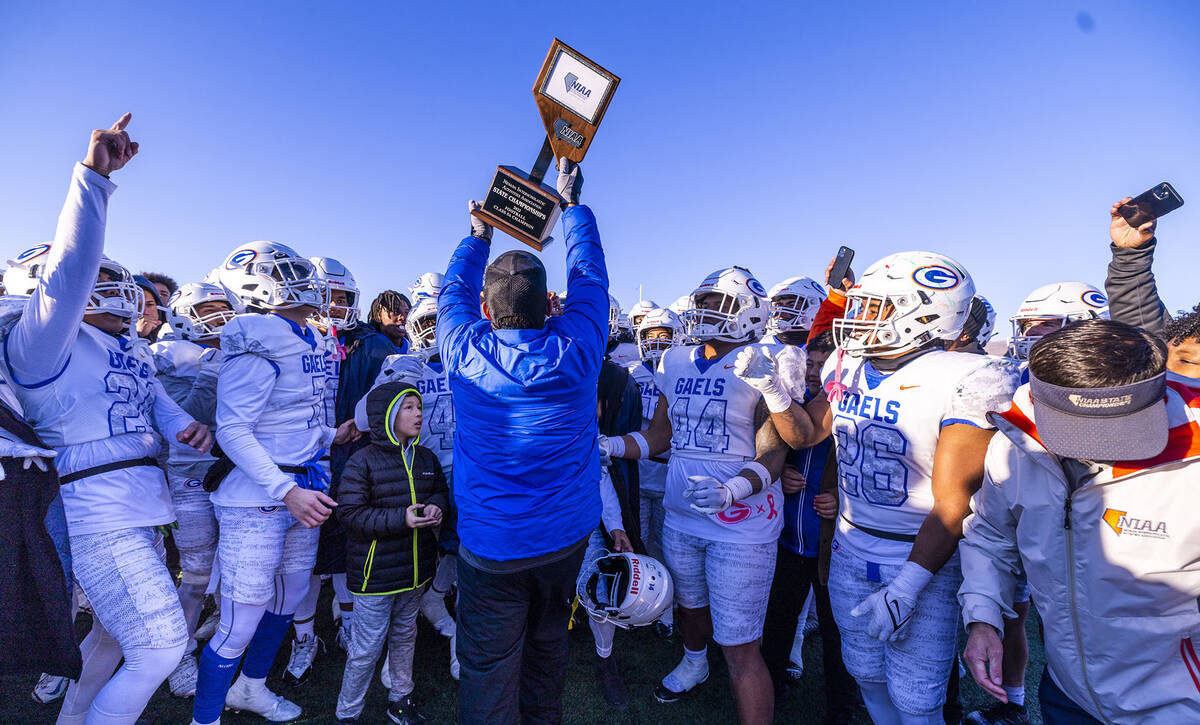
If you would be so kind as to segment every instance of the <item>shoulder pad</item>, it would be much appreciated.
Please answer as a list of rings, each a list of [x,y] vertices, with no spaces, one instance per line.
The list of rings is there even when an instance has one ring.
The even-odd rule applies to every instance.
[[[150,347],[158,373],[171,376],[180,377],[196,375],[202,357],[206,349],[190,341],[178,340],[169,340],[153,343]]]
[[[287,321],[274,315],[255,313],[245,313],[236,316],[222,327],[221,346],[224,354],[231,356],[250,353],[272,360],[277,360],[299,353],[312,353],[313,349],[311,345],[295,333]],[[319,333],[312,330],[318,345],[318,349],[323,349]]]

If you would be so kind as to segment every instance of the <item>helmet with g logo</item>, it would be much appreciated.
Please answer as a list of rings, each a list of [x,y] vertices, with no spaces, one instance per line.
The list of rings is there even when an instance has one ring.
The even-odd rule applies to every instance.
[[[847,294],[845,318],[834,321],[833,332],[838,345],[849,354],[865,357],[904,354],[936,340],[952,341],[959,336],[967,319],[975,289],[972,278],[960,264],[945,255],[922,251],[895,253],[872,264]]]

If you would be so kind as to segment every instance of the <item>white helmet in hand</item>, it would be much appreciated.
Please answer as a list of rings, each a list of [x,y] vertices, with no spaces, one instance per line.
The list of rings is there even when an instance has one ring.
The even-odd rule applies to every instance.
[[[360,299],[360,292],[350,271],[338,260],[328,257],[313,257],[308,260],[313,264],[315,278],[323,301],[319,314],[321,324],[327,328],[332,324],[341,328],[351,327],[359,321],[360,315],[359,305]]]
[[[639,354],[642,360],[657,363],[665,352],[672,347],[681,344],[683,333],[683,326],[678,316],[669,309],[655,308],[648,311],[642,316],[641,323],[636,329],[636,337]],[[651,337],[650,333],[656,330],[666,330],[666,336],[658,335]]]
[[[426,296],[417,301],[407,317],[406,330],[407,335],[414,350],[420,351],[432,348],[436,345],[437,296]]]
[[[745,268],[735,266],[716,271],[708,276],[691,294],[688,309],[684,316],[685,328],[689,336],[698,341],[718,340],[729,342],[750,342],[762,337],[769,315],[769,306],[765,290],[761,283]]]
[[[215,284],[201,282],[184,284],[169,298],[166,311],[167,322],[181,339],[196,342],[208,341],[220,337],[220,328],[234,316],[232,307],[223,289]]]
[[[913,251],[890,255],[872,264],[847,294],[847,305],[844,318],[833,321],[833,332],[837,344],[849,354],[865,357],[893,356],[916,350],[935,340],[953,341],[960,335],[967,318],[975,291],[973,280],[963,267],[947,256],[931,252]]]
[[[255,241],[238,247],[228,256],[218,272],[218,279],[235,311],[241,313],[252,306],[269,310],[288,309],[303,306],[322,307],[323,297],[318,288],[312,263],[284,244],[267,241]]]
[[[1108,299],[1097,287],[1081,282],[1060,282],[1046,285],[1035,290],[1022,302],[1016,314],[1011,317],[1012,333],[1009,345],[1008,356],[1016,360],[1027,360],[1032,345],[1044,336],[1062,328],[1073,322],[1098,318],[1109,319]]]
[[[580,604],[597,622],[610,622],[620,627],[627,628],[649,625],[658,620],[673,604],[673,583],[667,568],[652,557],[628,553],[616,553],[602,556],[585,564],[577,579],[577,592]]]
[[[770,303],[770,315],[767,326],[767,332],[774,334],[810,330],[814,321],[818,310],[827,295],[824,286],[809,277],[793,277],[784,280],[770,289],[768,296]]]

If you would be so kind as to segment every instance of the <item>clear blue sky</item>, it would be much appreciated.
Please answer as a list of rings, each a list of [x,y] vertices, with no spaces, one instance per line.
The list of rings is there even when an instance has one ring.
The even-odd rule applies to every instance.
[[[819,275],[839,243],[858,249],[858,268],[892,251],[929,248],[959,258],[1004,318],[1033,287],[1063,278],[1102,283],[1107,260],[1107,209],[1114,200],[1168,179],[1190,203],[1161,222],[1157,270],[1164,297],[1172,310],[1197,302],[1200,229],[1200,3],[905,2],[901,3],[484,3],[9,3],[0,6],[0,99],[7,147],[0,182],[0,240],[8,257],[51,236],[72,162],[82,157],[88,132],[130,110],[143,153],[122,173],[110,211],[109,255],[135,269],[165,271],[183,282],[197,279],[242,241],[281,240],[307,255],[334,255],[352,268],[365,292],[407,287],[422,271],[441,270],[467,227],[466,200],[483,194],[497,163],[529,168],[540,146],[541,125],[530,90],[551,38],[559,36],[623,78],[585,163],[584,199],[598,214],[614,292],[626,307],[636,301],[639,282],[662,305],[691,290],[708,272],[730,264],[746,265],[768,286],[791,274]],[[562,244],[545,252],[554,288],[564,286]],[[497,232],[497,251],[519,245]]]

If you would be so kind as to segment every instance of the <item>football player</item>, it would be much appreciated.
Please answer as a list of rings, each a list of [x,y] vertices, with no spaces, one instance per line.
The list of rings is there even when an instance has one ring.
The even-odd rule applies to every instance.
[[[6,275],[12,287],[22,274],[37,278],[21,315],[6,332],[2,346],[5,374],[28,422],[55,452],[72,556],[74,577],[89,597],[95,614],[92,630],[80,645],[83,663],[80,679],[69,686],[58,723],[134,723],[159,685],[179,663],[188,644],[187,624],[166,563],[161,528],[175,521],[165,476],[155,460],[161,448],[155,433],[206,453],[213,439],[207,427],[195,421],[173,402],[155,377],[153,355],[133,333],[145,296],[125,268],[103,255],[108,200],[115,188],[109,177],[128,163],[139,149],[125,131],[131,117],[126,113],[110,129],[93,131],[85,160],[75,165],[54,242],[25,252]]]
[[[1071,322],[1099,318],[1108,319],[1108,301],[1104,293],[1094,286],[1080,282],[1059,282],[1043,286],[1031,292],[1021,304],[1016,314],[1011,317],[1012,331],[1007,355],[1010,359],[1026,363],[1032,345],[1049,333],[1061,329]]]
[[[682,336],[682,323],[676,314],[667,309],[651,308],[642,315],[636,334],[640,360],[630,365],[628,369],[639,389],[642,406],[642,430],[648,428],[653,418],[662,394],[656,383],[655,372],[658,364],[665,352],[678,344]],[[662,561],[662,530],[664,517],[663,500],[667,471],[666,454],[652,459],[639,460],[639,477],[641,537],[649,554]],[[655,623],[656,632],[665,639],[673,635],[674,627],[673,605],[665,610],[660,620]]]
[[[685,649],[683,661],[656,687],[655,697],[663,702],[674,702],[708,678],[707,640],[710,635],[721,646],[727,662],[741,723],[770,722],[773,710],[773,689],[759,647],[782,522],[779,476],[787,450],[771,422],[761,393],[732,374],[735,351],[756,341],[764,332],[769,312],[766,290],[747,270],[733,266],[710,274],[693,292],[685,320],[688,335],[699,341],[699,345],[669,349],[658,365],[658,386],[662,393],[651,424],[645,431],[601,441],[610,456],[642,459],[671,450],[664,499],[663,547],[665,562],[671,572],[679,608],[678,623]]]
[[[826,297],[825,288],[813,279],[805,277],[791,277],[770,288],[769,295],[771,310],[767,326],[767,333],[762,342],[773,342],[791,345],[803,345],[806,341],[819,307]]]
[[[314,629],[315,614],[323,576],[331,579],[334,591],[334,618],[337,625],[336,641],[343,649],[347,647],[353,612],[353,599],[347,587],[344,557],[346,541],[343,531],[334,518],[330,517],[322,526],[317,561],[307,594],[297,607],[293,621],[295,635],[284,677],[285,682],[292,687],[303,685],[308,680],[319,645]],[[335,348],[328,370],[325,398],[325,425],[336,428],[340,422],[337,415],[337,399],[341,367],[352,331],[359,321],[359,301],[361,296],[353,275],[341,262],[330,257],[311,257],[315,282],[322,301],[317,313],[311,320]],[[333,471],[331,455],[321,456],[319,464],[331,482],[331,493],[336,499],[336,484],[341,470]]]
[[[215,424],[217,374],[221,363],[220,330],[233,315],[232,307],[220,286],[204,283],[191,283],[179,288],[168,301],[167,320],[175,335],[172,339],[159,341],[151,346],[159,380],[168,394],[192,417],[213,429]],[[195,636],[216,553],[217,525],[209,494],[202,486],[204,475],[216,459],[210,454],[203,454],[183,444],[173,443],[168,448],[167,477],[178,526],[173,535],[179,553],[181,573],[178,591],[189,633],[188,652],[168,678],[170,692],[178,698],[194,695],[198,675]]]
[[[439,272],[427,272],[418,277],[410,289],[410,298],[414,306],[421,300],[428,297],[436,300],[444,283],[444,275]]]
[[[642,322],[645,315],[652,310],[659,308],[658,304],[652,300],[640,300],[628,310],[628,320],[632,330],[636,333]]]
[[[309,319],[323,304],[311,263],[283,244],[261,240],[237,247],[218,271],[220,283],[238,314],[222,328],[221,345],[224,355],[217,380],[217,437],[225,458],[211,469],[205,483],[216,489],[211,498],[219,523],[218,557],[221,574],[221,620],[216,634],[203,650],[193,713],[194,723],[205,725],[218,721],[224,707],[254,712],[273,722],[295,719],[302,709],[266,688],[265,680],[299,603],[305,598],[316,557],[320,526],[337,504],[324,492],[329,482],[319,461],[335,432],[324,422],[328,370],[333,350]],[[232,682],[240,662],[241,675]]]
[[[945,351],[946,344],[958,338],[969,314],[975,286],[966,271],[951,258],[928,252],[900,252],[874,263],[848,292],[845,317],[834,321],[834,332],[839,348],[824,367],[825,389],[830,398],[818,397],[804,407],[772,408],[777,427],[794,447],[835,434],[840,479],[838,528],[833,544],[829,586],[832,607],[842,638],[844,664],[858,682],[872,719],[879,723],[941,723],[948,679],[955,657],[958,630],[956,594],[961,578],[956,550],[971,496],[980,485],[984,453],[994,432],[985,415],[1006,405],[1018,383],[1016,367],[1001,358]],[[746,367],[747,380],[768,391],[778,386],[778,376],[767,358]]]

